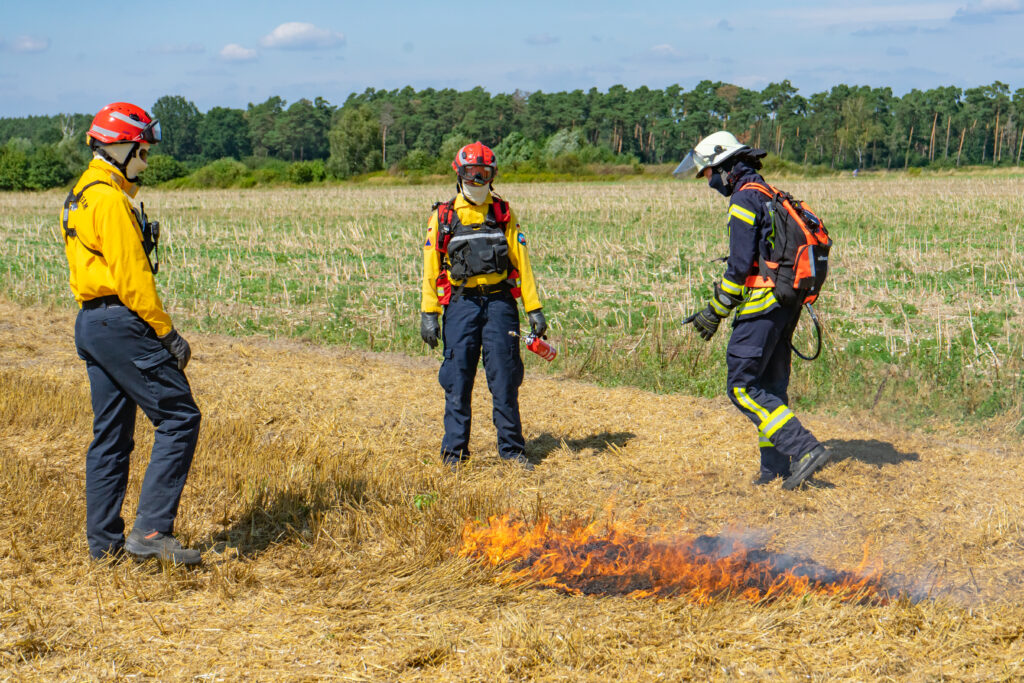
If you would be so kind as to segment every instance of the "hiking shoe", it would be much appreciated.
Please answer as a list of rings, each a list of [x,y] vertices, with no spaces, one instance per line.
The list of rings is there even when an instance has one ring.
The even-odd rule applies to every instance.
[[[829,453],[825,447],[819,444],[811,451],[792,464],[792,475],[786,479],[781,488],[787,490],[792,490],[808,479],[812,474],[823,466],[829,460]]]
[[[502,460],[507,463],[520,465],[526,471],[534,471],[534,466],[524,455],[520,454],[519,455],[508,457],[503,457]]]
[[[126,539],[125,548],[130,554],[140,559],[155,558],[161,559],[184,565],[198,565],[201,561],[201,555],[199,550],[183,548],[178,540],[172,534],[164,534],[154,530],[144,533],[138,530],[133,530]]]

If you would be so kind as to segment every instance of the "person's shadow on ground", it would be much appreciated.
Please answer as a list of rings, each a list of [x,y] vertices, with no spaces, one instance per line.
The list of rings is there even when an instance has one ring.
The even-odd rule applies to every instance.
[[[887,465],[897,465],[910,461],[920,461],[920,455],[915,452],[901,453],[890,443],[872,439],[868,440],[858,439],[845,440],[841,439],[832,439],[823,443],[832,452],[829,462],[833,464],[849,459],[854,459],[880,468]]]
[[[526,447],[527,458],[532,462],[537,463],[542,461],[551,453],[561,447],[563,443],[571,451],[576,453],[589,449],[593,449],[596,455],[608,451],[611,447],[622,448],[637,435],[631,432],[610,432],[606,431],[577,439],[566,439],[556,437],[546,432],[529,441]]]
[[[236,548],[240,557],[255,558],[271,545],[286,538],[298,538],[308,543],[313,542],[314,530],[322,519],[323,513],[343,503],[359,504],[365,501],[367,484],[366,480],[360,477],[347,477],[337,480],[326,480],[313,483],[307,490],[291,491],[277,491],[259,497],[247,506],[245,510],[224,529],[214,534],[207,547],[222,552],[229,547]]]

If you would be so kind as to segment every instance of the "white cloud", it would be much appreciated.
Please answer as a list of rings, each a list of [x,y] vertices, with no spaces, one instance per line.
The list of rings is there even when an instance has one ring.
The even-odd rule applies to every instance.
[[[41,52],[47,50],[50,45],[50,39],[24,35],[16,38],[11,42],[9,49],[14,52],[25,53]]]
[[[679,52],[671,45],[667,44],[661,44],[650,47],[650,52],[656,56],[676,58],[680,56]]]
[[[258,56],[256,49],[250,49],[234,43],[224,45],[220,52],[220,57],[226,61],[250,61],[255,60]]]
[[[278,26],[269,34],[263,37],[260,42],[261,46],[268,48],[295,49],[321,49],[337,47],[344,44],[345,38],[343,34],[320,28],[310,23],[298,22],[288,22]]]
[[[703,53],[681,52],[672,45],[666,43],[652,46],[647,51],[623,58],[623,61],[641,63],[683,64],[694,63],[705,63],[709,61],[709,56]]]
[[[1024,3],[1020,0],[972,0],[965,5],[957,9],[953,17],[953,21],[966,22],[985,22],[990,21],[997,17],[1024,13]]]

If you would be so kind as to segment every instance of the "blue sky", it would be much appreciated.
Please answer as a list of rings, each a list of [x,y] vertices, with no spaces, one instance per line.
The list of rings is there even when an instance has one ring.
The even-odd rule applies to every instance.
[[[755,88],[788,78],[805,96],[839,83],[892,87],[897,94],[941,85],[976,86],[1001,80],[1015,89],[1024,85],[1024,0],[881,1],[853,2],[734,0],[728,3],[645,0],[628,8],[622,1],[473,3],[463,2],[263,2],[91,3],[58,1],[37,3],[4,0],[0,5],[0,116],[95,111],[108,101],[127,100],[148,107],[163,94],[184,95],[204,111],[214,106],[242,107],[278,94],[290,101],[321,96],[336,104],[368,87],[391,89],[404,86],[466,89],[479,85],[493,92],[606,88],[615,84],[658,88],[677,83],[688,89],[704,78]]]

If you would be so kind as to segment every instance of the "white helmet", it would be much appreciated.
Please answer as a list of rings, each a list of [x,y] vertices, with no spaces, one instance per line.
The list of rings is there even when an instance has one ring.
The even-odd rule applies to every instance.
[[[719,166],[726,160],[739,153],[744,153],[755,158],[766,156],[765,150],[754,149],[739,142],[733,134],[727,131],[718,131],[700,140],[695,148],[691,150],[673,172],[674,176],[681,177],[691,173],[698,178],[705,168]]]

